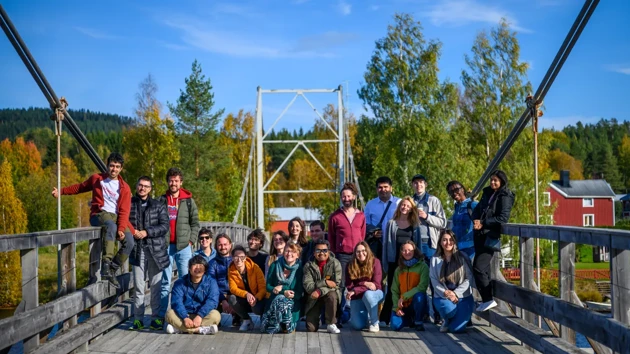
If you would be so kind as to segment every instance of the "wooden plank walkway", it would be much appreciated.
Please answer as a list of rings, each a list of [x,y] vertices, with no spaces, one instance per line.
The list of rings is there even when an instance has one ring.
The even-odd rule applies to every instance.
[[[464,353],[490,353],[494,354],[515,353],[531,353],[510,336],[492,327],[482,320],[475,320],[475,326],[463,334],[441,334],[437,326],[427,323],[425,332],[418,332],[408,328],[398,333],[382,327],[380,333],[370,333],[366,331],[354,331],[345,326],[339,334],[328,334],[324,328],[315,333],[306,333],[304,322],[299,323],[297,331],[291,334],[262,334],[258,332],[258,318],[254,317],[257,326],[254,332],[242,333],[235,327],[230,326],[231,316],[223,316],[220,332],[215,335],[168,334],[149,330],[135,331],[126,330],[131,326],[130,320],[115,328],[89,345],[89,353],[101,354],[120,353],[154,354],[161,353],[215,353],[254,354],[333,354],[361,354],[376,353],[399,354],[449,353],[453,354]]]

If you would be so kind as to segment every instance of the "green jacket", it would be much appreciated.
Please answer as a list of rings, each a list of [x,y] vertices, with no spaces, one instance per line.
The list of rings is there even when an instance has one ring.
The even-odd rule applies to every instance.
[[[182,188],[180,189],[181,197],[178,210],[175,232],[176,230],[176,245],[178,251],[183,249],[192,243],[194,249],[196,249],[195,245],[197,244],[198,234],[200,228],[198,212],[198,209],[194,200],[189,192]],[[168,205],[166,195],[162,195],[159,200],[167,205],[167,212],[168,210]],[[167,232],[166,237],[167,244],[170,244],[170,232]]]
[[[399,266],[396,268],[391,287],[392,295],[393,310],[396,311],[398,308],[398,301],[402,296],[404,307],[409,306],[414,295],[419,292],[426,292],[430,281],[429,268],[423,260],[420,260],[411,267]]]
[[[318,301],[310,296],[314,291],[318,290],[321,292],[320,297],[325,295],[332,291],[336,292],[338,303],[341,303],[341,294],[340,289],[342,273],[341,265],[332,252],[329,253],[329,258],[323,269],[324,276],[322,277],[316,259],[311,259],[304,267],[304,272],[303,283],[305,295],[307,298],[305,311],[302,313],[306,314],[315,304]],[[336,288],[331,288],[326,284],[325,280],[333,280],[336,284]]]
[[[291,284],[283,286],[282,291],[289,290],[294,290],[294,302],[293,311],[295,318],[296,323],[299,318],[299,313],[301,309],[301,301],[303,290],[302,282],[303,274],[303,267],[299,267]],[[278,285],[278,279],[276,273],[276,269],[279,265],[277,260],[270,266],[267,276],[266,288],[270,296],[266,304],[266,308],[267,310],[277,295],[273,293],[274,287]]]

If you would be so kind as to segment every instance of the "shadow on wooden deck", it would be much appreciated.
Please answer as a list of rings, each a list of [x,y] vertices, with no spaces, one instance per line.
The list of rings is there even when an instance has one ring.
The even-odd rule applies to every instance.
[[[148,354],[167,353],[194,353],[207,352],[245,354],[249,353],[272,354],[286,353],[307,354],[326,354],[333,353],[354,354],[383,353],[391,354],[424,353],[490,353],[494,354],[511,353],[531,353],[511,337],[495,328],[490,328],[485,321],[475,321],[475,326],[462,334],[444,334],[439,332],[439,328],[431,324],[426,324],[426,331],[420,332],[408,329],[398,332],[383,328],[377,333],[351,330],[347,324],[340,334],[329,334],[324,329],[311,333],[305,332],[305,322],[299,323],[297,331],[291,334],[280,334],[272,335],[259,333],[259,318],[253,317],[257,328],[252,332],[238,332],[238,327],[231,327],[231,316],[223,316],[220,332],[215,335],[197,335],[181,334],[171,335],[161,332],[147,330],[137,331],[130,331],[131,321],[126,321],[89,345],[89,353],[144,353]]]

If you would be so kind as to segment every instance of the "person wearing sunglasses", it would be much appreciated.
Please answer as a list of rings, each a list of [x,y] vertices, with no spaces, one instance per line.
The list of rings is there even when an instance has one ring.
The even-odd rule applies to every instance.
[[[450,197],[455,201],[454,206],[454,211],[452,217],[452,230],[456,236],[458,241],[457,247],[459,251],[465,252],[472,261],[475,255],[473,222],[472,215],[474,208],[477,206],[478,202],[466,197],[465,187],[459,181],[453,180],[448,183],[446,189]]]
[[[320,316],[322,306],[324,307],[325,321],[327,328],[327,332],[336,334],[341,332],[336,326],[337,320],[337,311],[338,307],[341,302],[341,293],[340,289],[342,270],[341,264],[330,250],[330,245],[328,241],[321,239],[313,242],[314,249],[312,258],[304,267],[304,274],[303,283],[306,300],[306,305],[304,313],[306,314],[306,328],[308,332],[317,332],[319,328]]]
[[[208,263],[215,258],[217,253],[213,250],[212,246],[213,238],[213,234],[211,230],[203,226],[199,231],[198,240],[199,241],[200,249],[196,251],[195,255],[201,255]]]
[[[265,307],[265,299],[267,294],[265,278],[261,269],[251,258],[247,257],[244,247],[237,245],[232,248],[232,262],[229,267],[228,272],[228,278],[230,295],[228,296],[229,302],[233,310],[243,321],[238,331],[250,331],[254,329],[254,324],[251,319],[250,314],[262,315]]]

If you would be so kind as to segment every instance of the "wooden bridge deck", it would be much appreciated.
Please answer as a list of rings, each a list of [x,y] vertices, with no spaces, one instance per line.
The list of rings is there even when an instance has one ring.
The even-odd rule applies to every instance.
[[[254,353],[277,354],[283,353],[310,354],[320,354],[338,353],[349,354],[386,353],[390,354],[435,353],[490,353],[494,354],[513,353],[531,353],[510,336],[492,327],[482,320],[475,321],[475,326],[463,334],[440,334],[438,326],[427,324],[425,333],[407,329],[398,333],[382,327],[379,333],[362,332],[350,330],[347,326],[341,329],[341,334],[329,334],[323,328],[316,333],[306,333],[303,321],[298,326],[298,331],[291,334],[280,334],[272,335],[258,333],[258,325],[254,332],[241,333],[234,327],[230,327],[230,316],[224,316],[219,334],[213,335],[168,334],[149,330],[135,331],[126,330],[132,325],[129,321],[113,329],[89,345],[89,352],[97,354],[122,353],[145,353],[149,354],[166,353],[191,353],[208,352],[241,354]]]

